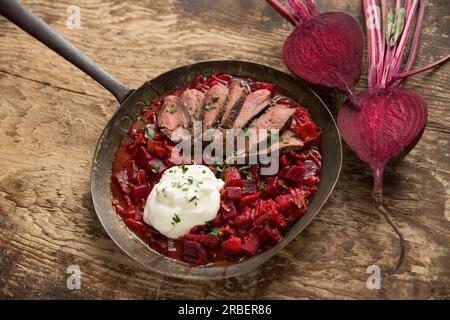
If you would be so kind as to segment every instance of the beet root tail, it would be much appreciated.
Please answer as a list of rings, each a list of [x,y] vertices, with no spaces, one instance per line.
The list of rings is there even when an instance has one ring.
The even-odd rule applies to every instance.
[[[375,200],[375,205],[379,213],[382,215],[398,236],[399,240],[400,251],[396,267],[395,266],[394,272],[398,271],[402,264],[404,260],[406,249],[404,237],[402,233],[398,227],[393,220],[391,215],[385,207],[383,203],[382,190],[380,189],[374,189],[373,196]]]

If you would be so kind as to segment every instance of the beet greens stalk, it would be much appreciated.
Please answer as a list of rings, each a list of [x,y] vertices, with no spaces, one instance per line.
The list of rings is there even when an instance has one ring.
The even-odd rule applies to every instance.
[[[368,61],[368,78],[369,88],[355,96],[360,108],[356,108],[350,99],[340,108],[338,116],[338,124],[343,138],[359,157],[371,167],[374,179],[374,185],[373,194],[377,210],[387,221],[398,235],[400,242],[400,253],[395,270],[399,269],[404,259],[406,249],[403,235],[392,219],[390,212],[384,207],[382,193],[384,168],[392,159],[406,154],[417,142],[425,128],[427,116],[427,105],[423,98],[418,94],[402,87],[407,77],[436,67],[449,60],[450,54],[430,65],[413,69],[419,45],[421,30],[423,25],[427,4],[427,0],[405,0],[403,5],[401,0],[396,0],[394,9],[388,8],[387,0],[363,0],[367,31]],[[411,48],[406,55],[406,46],[411,40]],[[376,5],[379,1],[381,9]],[[415,29],[413,33],[414,20]]]

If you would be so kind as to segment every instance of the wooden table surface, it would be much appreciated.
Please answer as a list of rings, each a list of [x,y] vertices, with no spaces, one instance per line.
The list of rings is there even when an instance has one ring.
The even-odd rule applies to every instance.
[[[449,63],[438,70],[411,78],[406,86],[421,93],[429,103],[429,121],[422,139],[412,153],[396,167],[387,170],[385,186],[386,202],[405,236],[408,251],[404,265],[396,275],[382,271],[381,290],[369,290],[366,285],[368,265],[378,265],[383,269],[395,263],[398,251],[397,238],[390,228],[374,211],[371,198],[372,179],[367,169],[345,145],[343,171],[331,198],[310,226],[278,255],[252,273],[228,280],[201,282],[175,280],[144,269],[121,251],[103,230],[93,209],[89,186],[90,165],[96,142],[103,128],[118,106],[113,97],[95,82],[61,58],[1,17],[0,26],[0,298],[58,299],[87,298],[143,298],[152,299],[191,298],[196,299],[271,298],[279,299],[352,298],[384,299],[388,298],[450,298],[450,112]],[[198,61],[216,59],[241,59],[265,64],[287,71],[280,57],[281,45],[293,28],[262,0],[138,0],[134,1],[106,0],[49,1],[23,0],[34,12],[119,79],[131,86],[135,87],[165,71]],[[430,0],[417,66],[431,62],[449,52],[450,6],[447,0]],[[342,10],[357,16],[362,24],[362,1],[352,0],[317,1],[321,11]],[[67,267],[78,264],[81,274],[81,289],[69,290],[66,285]],[[66,25],[68,6],[75,3],[81,8],[81,27],[70,30]],[[324,95],[334,113],[341,98],[336,95]],[[365,74],[360,83],[361,89],[367,83]]]

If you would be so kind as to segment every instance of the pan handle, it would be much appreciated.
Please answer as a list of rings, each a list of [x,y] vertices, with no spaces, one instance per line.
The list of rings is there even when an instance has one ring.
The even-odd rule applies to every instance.
[[[43,20],[36,16],[29,10],[16,0],[0,0],[0,14],[41,42],[58,54],[63,57],[95,80],[112,94],[115,96],[119,103],[122,103],[125,99],[133,90],[114,78],[103,69],[95,63],[78,49],[47,25]]]

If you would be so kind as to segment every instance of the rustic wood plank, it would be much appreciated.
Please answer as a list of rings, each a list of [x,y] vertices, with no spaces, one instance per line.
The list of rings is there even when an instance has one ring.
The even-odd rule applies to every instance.
[[[199,282],[173,280],[145,270],[120,251],[101,228],[92,207],[89,188],[90,163],[97,138],[117,106],[112,96],[79,71],[4,19],[0,18],[0,116],[0,245],[0,298],[186,298],[205,299],[257,298],[298,299],[325,298],[450,298],[450,253],[448,249],[450,218],[450,118],[448,111],[450,65],[445,65],[436,71],[417,76],[408,81],[407,87],[421,92],[429,104],[429,124],[422,139],[412,153],[395,168],[389,168],[386,175],[386,200],[408,243],[408,256],[400,272],[394,275],[383,273],[382,290],[367,290],[367,265],[376,264],[385,267],[394,264],[398,250],[396,237],[372,207],[370,173],[348,148],[344,147],[344,168],[335,192],[315,221],[283,251],[256,271],[238,278],[219,281]],[[283,41],[293,28],[263,1],[197,0],[141,1],[76,1],[81,8],[81,29],[69,30],[65,24],[68,1],[29,1],[22,1],[51,25],[121,80],[134,87],[163,72],[179,66],[207,59],[243,59],[266,64],[287,71],[279,55]],[[449,47],[449,6],[446,0],[432,0],[429,7],[417,64],[426,64],[445,54]],[[321,10],[343,10],[362,18],[360,1],[318,1]],[[71,291],[66,288],[66,268],[73,264],[81,266],[82,289]],[[341,98],[333,94],[324,94],[334,113]],[[364,76],[360,88],[367,84]]]

